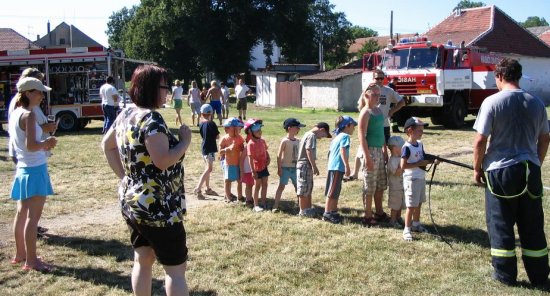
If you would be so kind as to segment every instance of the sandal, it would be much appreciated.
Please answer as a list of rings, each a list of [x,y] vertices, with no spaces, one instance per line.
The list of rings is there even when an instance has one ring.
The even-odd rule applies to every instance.
[[[362,221],[363,226],[368,227],[373,227],[378,226],[378,224],[377,220],[373,217],[366,218],[365,216]]]
[[[207,188],[204,193],[207,195],[209,195],[218,196],[218,195],[215,191],[210,188]]]
[[[27,271],[35,270],[36,271],[43,273],[47,273],[53,271],[53,267],[51,265],[47,264],[40,260],[38,260],[38,265],[36,266],[30,266],[26,264],[23,265],[22,270]]]

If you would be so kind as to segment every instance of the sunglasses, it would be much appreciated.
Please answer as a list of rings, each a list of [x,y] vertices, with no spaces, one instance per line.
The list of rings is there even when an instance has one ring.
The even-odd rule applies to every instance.
[[[376,77],[378,78],[373,78],[376,80],[384,80],[384,77]]]

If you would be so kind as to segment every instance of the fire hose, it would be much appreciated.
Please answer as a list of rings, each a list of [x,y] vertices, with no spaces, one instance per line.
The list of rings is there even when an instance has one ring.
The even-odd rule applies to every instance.
[[[445,242],[451,249],[453,248],[451,244],[439,231],[437,225],[434,220],[432,213],[431,204],[431,188],[437,165],[438,164],[434,163],[425,171],[428,171],[433,168],[428,188],[428,201],[429,215],[432,223],[437,234],[443,242]],[[437,160],[440,162],[448,163],[457,166],[469,169],[474,170],[473,166],[454,161],[430,154],[425,154],[425,160]]]

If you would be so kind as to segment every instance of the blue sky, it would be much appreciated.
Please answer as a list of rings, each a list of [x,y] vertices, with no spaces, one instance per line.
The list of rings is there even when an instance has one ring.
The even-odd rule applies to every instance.
[[[66,0],[28,0],[18,1],[11,0],[2,2],[0,13],[0,28],[12,28],[22,35],[34,41],[37,35],[44,36],[46,32],[46,22],[50,21],[52,29],[63,21],[74,25],[92,38],[107,47],[106,24],[113,11],[118,11],[124,6],[129,7],[140,2],[139,0],[98,0],[88,1]],[[379,32],[379,35],[389,35],[390,11],[394,10],[394,33],[407,33],[424,32],[441,21],[450,14],[452,9],[460,1],[440,0],[395,0],[391,1],[355,0],[330,0],[336,6],[335,10],[344,12],[352,24],[368,27]],[[536,16],[543,17],[550,22],[550,0],[503,0],[501,1],[482,1],[489,5],[495,5],[517,21],[524,21],[530,16]]]

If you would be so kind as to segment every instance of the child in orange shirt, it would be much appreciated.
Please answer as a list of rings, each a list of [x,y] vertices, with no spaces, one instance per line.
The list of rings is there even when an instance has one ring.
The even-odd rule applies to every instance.
[[[253,198],[254,202],[254,206],[253,210],[256,212],[262,212],[266,206],[266,200],[268,180],[269,175],[268,168],[270,161],[270,157],[268,151],[268,146],[264,139],[261,138],[262,134],[261,128],[263,125],[262,120],[254,119],[249,119],[245,124],[245,131],[247,135],[247,153],[250,165],[255,181],[254,193]],[[259,203],[259,195],[261,189],[262,208]]]
[[[238,118],[233,117],[226,120],[223,124],[226,134],[220,141],[219,148],[224,174],[225,202],[234,202],[238,198],[231,193],[231,183],[237,180],[237,193],[240,201],[244,201],[242,194],[242,184],[240,176],[242,155],[244,148],[244,140],[240,134],[240,130],[243,124]]]

